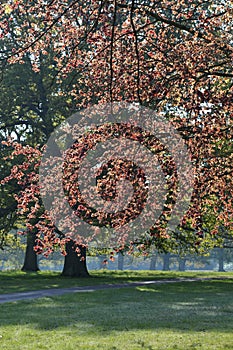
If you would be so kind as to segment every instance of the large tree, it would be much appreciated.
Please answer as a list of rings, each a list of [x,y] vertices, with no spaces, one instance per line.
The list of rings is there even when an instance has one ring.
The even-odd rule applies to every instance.
[[[48,55],[47,46],[48,41],[55,55],[58,69],[56,77],[61,83],[72,72],[72,88],[70,93],[77,101],[77,108],[85,107],[92,102],[111,102],[124,100],[150,107],[167,117],[184,138],[192,156],[192,162],[196,173],[192,203],[180,226],[182,234],[171,236],[157,236],[155,244],[163,244],[173,239],[182,239],[188,241],[194,232],[201,240],[204,234],[221,238],[222,226],[232,233],[232,153],[230,145],[232,141],[232,41],[232,1],[226,4],[216,0],[210,2],[196,1],[129,1],[39,1],[28,2],[20,1],[12,3],[8,2],[2,10],[2,32],[8,39],[14,38],[10,46],[2,45],[1,62],[20,63],[27,54],[33,59],[33,68],[35,72],[41,72],[40,55]]]
[[[53,60],[53,54],[51,52],[45,56],[41,55],[40,60],[40,71],[36,72],[33,69],[31,56],[25,55],[21,62],[17,62],[13,64],[9,63],[5,65],[2,78],[0,84],[1,88],[0,93],[0,126],[1,140],[5,140],[10,136],[22,143],[30,145],[43,144],[55,127],[65,119],[74,108],[72,97],[68,95],[68,87],[69,83],[67,80],[60,83],[55,80],[57,72],[56,66]],[[9,185],[1,189],[1,195],[0,218],[1,224],[0,231],[1,247],[3,247],[7,233],[13,228],[17,228],[22,223],[17,214],[17,203],[11,194],[18,194],[21,188],[15,181]],[[35,234],[27,230],[27,246],[23,270],[30,271],[38,271],[37,257],[34,250]],[[12,166],[14,165],[14,160],[4,159],[9,153],[9,149],[1,144],[0,155],[1,153],[1,179],[8,175]],[[60,96],[60,91],[65,91],[64,96]]]

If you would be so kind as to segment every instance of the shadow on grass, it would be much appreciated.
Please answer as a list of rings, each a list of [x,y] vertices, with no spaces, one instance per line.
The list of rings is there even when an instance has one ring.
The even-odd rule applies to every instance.
[[[192,282],[161,285],[154,285],[120,289],[95,291],[88,293],[77,293],[51,298],[46,298],[0,305],[0,326],[21,325],[29,325],[34,328],[42,330],[71,329],[81,330],[85,333],[96,331],[108,333],[113,331],[134,330],[140,329],[151,330],[160,328],[187,331],[220,331],[232,333],[233,325],[233,280],[215,281]]]
[[[231,277],[233,280],[233,274],[224,274],[209,272],[204,273],[200,272],[186,272],[182,273],[174,271],[165,272],[161,271],[117,271],[101,270],[99,271],[91,271],[90,278],[76,278],[62,277],[60,273],[47,271],[46,272],[32,273],[27,273],[19,271],[8,271],[0,272],[0,294],[19,292],[30,291],[41,289],[58,288],[63,288],[94,285],[105,284],[111,284],[132,282],[150,280],[173,279],[179,277],[195,278],[196,277]]]

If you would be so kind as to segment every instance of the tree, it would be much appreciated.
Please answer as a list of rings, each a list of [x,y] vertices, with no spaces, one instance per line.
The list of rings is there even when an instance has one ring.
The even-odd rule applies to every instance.
[[[12,197],[12,193],[20,186],[13,184],[9,185],[6,185],[4,189],[1,186],[0,191],[1,195],[0,196],[0,249],[2,249],[9,240],[7,240],[7,235],[11,228],[14,228],[17,220],[17,217],[15,213],[17,206],[16,201]],[[1,156],[0,161],[0,170],[1,168],[0,177],[0,181],[6,177],[7,173],[7,168],[12,166],[12,162],[4,161],[4,155],[7,156],[6,147],[1,144],[0,147],[0,152]]]
[[[40,53],[46,54],[47,43],[51,42],[59,69],[58,77],[66,78],[70,72],[74,73],[72,95],[78,99],[77,107],[85,107],[91,102],[109,102],[125,100],[147,106],[166,116],[183,136],[192,155],[192,162],[196,173],[192,203],[178,231],[169,236],[158,234],[152,242],[159,246],[170,245],[171,240],[177,247],[183,241],[198,245],[203,241],[203,235],[207,244],[215,244],[221,235],[219,228],[222,224],[232,234],[232,152],[219,156],[219,152],[225,142],[232,142],[232,35],[230,30],[232,19],[232,1],[227,6],[217,1],[209,3],[198,1],[142,2],[113,1],[64,2],[58,1],[49,3],[36,0],[30,8],[30,17],[21,16],[28,12],[28,4],[22,1],[7,6],[2,12],[3,23],[2,28],[4,34],[14,38],[14,50],[4,47],[1,54],[2,62],[19,62],[27,52],[33,57],[33,70],[40,71]],[[6,26],[6,19],[11,23],[17,22],[20,35]],[[214,219],[209,223],[210,215]],[[31,35],[26,35],[27,29]]]
[[[49,47],[46,55],[41,54],[38,61],[40,64],[40,70],[36,72],[33,68],[33,58],[30,54],[25,54],[21,61],[13,64],[8,63],[4,67],[3,75],[1,80],[0,101],[0,125],[1,139],[5,140],[10,136],[24,144],[35,145],[39,143],[43,144],[55,127],[67,117],[74,107],[72,96],[68,96],[68,88],[70,75],[68,81],[66,79],[61,83],[56,81],[57,68],[53,53]],[[20,190],[20,186],[12,182],[10,186],[2,188],[1,203],[1,246],[4,245],[5,238],[10,229],[18,226],[19,222],[16,211],[17,207],[17,203],[12,197],[12,193],[17,194]],[[27,241],[28,243],[23,270],[32,271],[38,270],[37,261],[33,247],[33,243],[36,237],[26,230],[28,237]],[[5,161],[4,158],[8,153],[7,147],[1,145],[1,157],[2,165],[1,178],[7,176],[13,164],[12,160]],[[59,95],[64,90],[64,96]],[[11,45],[8,41],[7,46]]]
[[[77,245],[73,240],[66,236],[55,227],[48,215],[44,210],[40,197],[38,181],[38,169],[40,164],[41,152],[38,148],[34,148],[28,145],[24,146],[16,142],[5,142],[3,144],[13,147],[13,151],[11,154],[11,159],[20,159],[21,163],[18,161],[11,169],[11,173],[2,180],[0,184],[4,185],[16,180],[20,188],[19,194],[14,196],[17,202],[17,215],[26,223],[27,231],[27,246],[24,264],[22,270],[25,271],[38,271],[36,253],[40,254],[43,252],[46,257],[54,251],[54,246],[60,246],[65,259],[64,268],[62,274],[66,276],[84,277],[89,275],[86,266],[86,246]]]
[[[58,97],[59,86],[49,86],[50,82],[55,74],[54,70],[51,74],[51,68],[49,68],[49,59],[46,55],[46,60],[41,61],[41,69],[39,73],[34,72],[29,57],[23,62],[5,66],[4,76],[1,82],[1,101],[0,106],[1,120],[0,125],[2,138],[6,140],[8,136],[12,136],[25,144],[30,144],[34,145],[39,142],[43,144],[54,127],[65,118],[65,113],[67,113],[68,105],[71,107],[72,99]],[[1,201],[2,223],[2,232],[1,236],[3,245],[5,237],[11,228],[15,227],[19,224],[16,213],[17,204],[12,197],[12,193],[16,194],[21,188],[17,185],[12,183],[8,190],[6,187],[2,191]],[[36,255],[33,249],[33,243],[36,238],[27,231],[28,238],[27,239],[28,245],[26,251],[25,262],[22,270],[33,271],[38,270]],[[12,161],[3,161],[7,151],[5,147],[1,147],[1,158],[3,171],[0,176],[4,177],[9,172],[12,165]]]

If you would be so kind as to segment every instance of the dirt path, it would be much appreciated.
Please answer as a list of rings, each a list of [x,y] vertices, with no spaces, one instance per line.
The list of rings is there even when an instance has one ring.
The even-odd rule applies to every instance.
[[[26,300],[39,298],[46,297],[50,297],[57,296],[69,293],[89,292],[93,292],[97,290],[113,289],[131,287],[142,286],[154,284],[163,284],[172,283],[187,282],[191,282],[217,279],[215,278],[210,278],[183,278],[171,279],[157,280],[137,282],[126,283],[112,284],[108,284],[88,286],[77,287],[65,288],[55,288],[32,291],[15,293],[3,294],[0,295],[0,304],[9,302],[13,302],[21,300]],[[223,277],[218,279],[224,279]]]

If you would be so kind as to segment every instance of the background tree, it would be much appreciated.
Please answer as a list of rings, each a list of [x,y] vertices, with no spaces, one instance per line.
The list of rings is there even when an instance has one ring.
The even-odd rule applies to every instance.
[[[37,73],[33,69],[31,58],[26,55],[19,63],[11,64],[7,64],[4,68],[3,76],[1,82],[0,123],[1,137],[3,141],[10,137],[16,139],[24,144],[35,145],[39,143],[43,144],[47,139],[53,129],[68,116],[73,107],[72,96],[68,96],[68,82],[63,81],[61,85],[53,81],[56,74],[56,69],[52,62],[51,55],[41,56],[40,69]],[[1,240],[3,245],[5,237],[11,228],[16,227],[20,223],[17,219],[17,203],[12,197],[12,193],[16,194],[20,191],[20,187],[16,183],[12,183],[7,187],[1,188]],[[27,271],[38,271],[36,255],[33,249],[35,238],[35,234],[31,235],[30,231],[27,230],[27,238],[28,242],[23,269]],[[12,166],[15,165],[13,160],[4,161],[4,157],[9,153],[5,146],[1,145],[1,179],[9,174]],[[62,89],[66,90],[64,96],[59,96]]]

